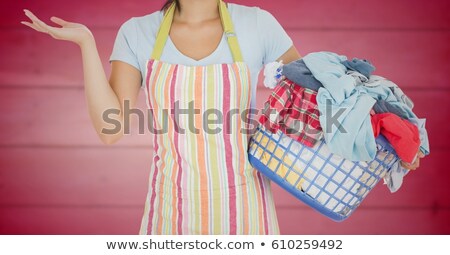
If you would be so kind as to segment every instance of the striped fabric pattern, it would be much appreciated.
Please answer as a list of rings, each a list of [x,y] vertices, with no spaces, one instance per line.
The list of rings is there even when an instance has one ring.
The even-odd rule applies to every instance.
[[[149,60],[147,66],[146,89],[145,87],[147,105],[153,114],[153,126],[155,130],[166,130],[154,136],[154,156],[149,177],[149,186],[141,225],[140,234],[279,234],[278,224],[269,180],[263,176],[250,165],[247,155],[248,142],[246,133],[239,130],[248,126],[240,114],[250,107],[249,71],[243,62],[205,66],[191,66],[175,65],[155,60]],[[190,113],[176,114],[176,105],[181,109],[190,109]],[[222,120],[208,126],[211,130],[207,133],[205,127],[209,120]]]

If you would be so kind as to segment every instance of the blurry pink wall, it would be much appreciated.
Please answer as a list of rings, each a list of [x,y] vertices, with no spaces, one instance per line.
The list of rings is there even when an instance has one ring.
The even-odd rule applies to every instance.
[[[127,136],[115,146],[104,146],[97,137],[89,119],[84,96],[81,57],[77,46],[67,42],[57,41],[20,24],[20,20],[27,20],[21,9],[28,8],[47,23],[52,15],[87,25],[94,33],[105,68],[110,73],[108,59],[119,26],[130,17],[144,15],[158,10],[164,1],[136,0],[125,1],[119,0],[1,1],[0,10],[0,234],[137,234],[142,214],[152,153],[151,134]],[[421,162],[420,170],[408,175],[401,190],[393,195],[380,183],[351,217],[343,223],[336,223],[320,215],[275,186],[277,210],[282,234],[450,234],[450,170],[447,163],[450,156],[450,129],[448,125],[450,114],[450,85],[447,77],[450,73],[450,0],[381,0],[377,1],[331,0],[304,1],[300,0],[256,1],[235,0],[234,2],[251,6],[256,5],[271,12],[287,30],[302,55],[315,51],[333,51],[352,57],[368,58],[378,67],[376,73],[394,80],[415,102],[415,113],[427,119],[432,154]],[[269,91],[260,85],[258,101],[260,107],[268,95]],[[139,108],[145,109],[144,94],[141,90]]]

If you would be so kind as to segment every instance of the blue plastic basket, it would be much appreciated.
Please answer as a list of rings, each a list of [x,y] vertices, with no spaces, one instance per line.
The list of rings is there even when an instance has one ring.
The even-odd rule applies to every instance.
[[[322,214],[336,221],[342,221],[348,218],[361,203],[371,190],[387,172],[398,159],[393,149],[384,137],[380,136],[376,139],[378,152],[375,159],[369,162],[363,161],[350,161],[330,152],[324,140],[320,140],[313,148],[304,145],[287,136],[280,131],[274,134],[259,125],[255,133],[250,139],[248,157],[251,164],[259,171],[293,195]]]

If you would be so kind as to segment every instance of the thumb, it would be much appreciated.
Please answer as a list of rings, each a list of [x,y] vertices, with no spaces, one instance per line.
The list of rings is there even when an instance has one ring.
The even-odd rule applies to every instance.
[[[66,21],[60,18],[56,17],[55,18],[54,16],[50,18],[50,20],[59,25],[63,26],[63,27],[69,23],[69,22]]]

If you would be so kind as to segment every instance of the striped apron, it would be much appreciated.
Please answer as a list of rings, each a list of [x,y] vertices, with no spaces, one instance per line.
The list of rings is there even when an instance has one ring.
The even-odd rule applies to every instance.
[[[218,0],[221,20],[234,61],[234,64],[216,64],[205,66],[189,66],[165,63],[160,60],[173,18],[175,5],[171,5],[165,14],[157,36],[151,59],[147,61],[146,88],[146,101],[151,113],[154,137],[154,154],[149,177],[149,186],[140,230],[140,234],[278,234],[279,230],[270,182],[250,165],[247,155],[248,137],[245,130],[249,125],[245,113],[250,107],[251,90],[249,69],[243,61],[238,43],[226,5],[223,1]]]

